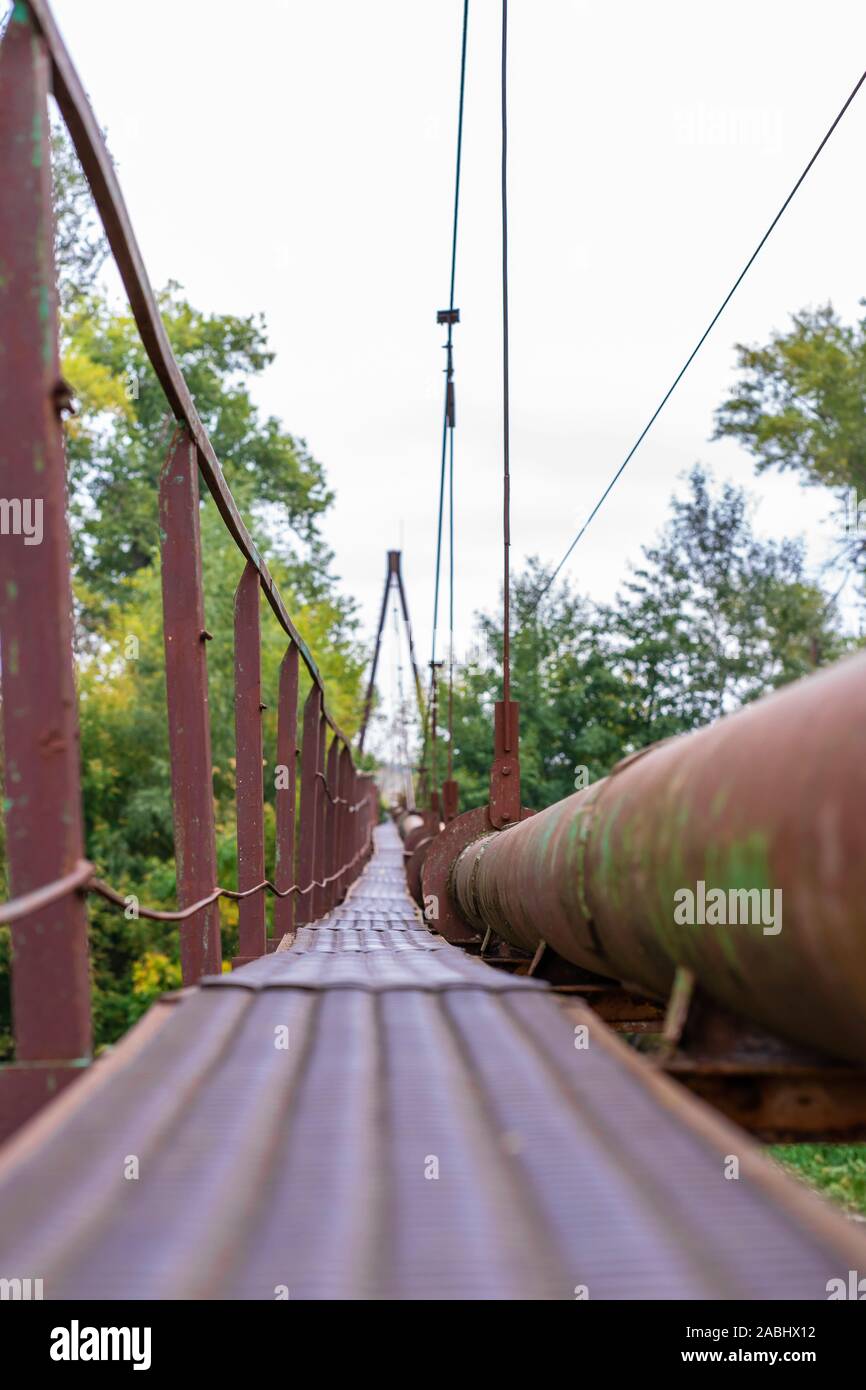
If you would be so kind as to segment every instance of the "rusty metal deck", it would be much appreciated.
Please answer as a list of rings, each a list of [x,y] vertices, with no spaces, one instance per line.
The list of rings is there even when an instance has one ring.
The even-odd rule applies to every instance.
[[[573,1298],[585,1288],[590,1298],[826,1298],[826,1282],[863,1262],[866,1245],[855,1230],[766,1164],[753,1145],[636,1058],[588,1012],[589,1048],[575,1048],[574,1024],[542,983],[497,973],[427,932],[406,893],[397,832],[389,825],[377,830],[378,851],[344,903],[318,924],[300,928],[292,947],[182,993],[174,1004],[157,1006],[129,1037],[7,1146],[0,1158],[0,1273],[43,1278],[46,1298]],[[726,1156],[740,1157],[740,1179],[725,1179]]]

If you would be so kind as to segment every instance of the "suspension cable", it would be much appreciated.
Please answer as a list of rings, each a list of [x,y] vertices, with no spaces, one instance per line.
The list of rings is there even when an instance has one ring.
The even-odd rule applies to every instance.
[[[503,699],[505,707],[506,748],[511,725],[508,706],[510,702],[510,492],[509,375],[508,271],[507,174],[507,0],[502,0],[501,89],[501,205],[502,273],[503,359]]]
[[[448,675],[448,779],[453,781],[453,745],[454,741],[453,722],[454,635],[454,446],[453,428],[450,434],[449,487],[449,650]]]
[[[431,674],[430,699],[434,698],[435,673],[445,501],[446,467],[449,457],[448,445],[450,436],[450,474],[449,505],[451,517],[449,530],[451,547],[450,564],[450,616],[451,646],[453,651],[453,434],[455,419],[453,372],[453,326],[459,319],[459,311],[455,307],[456,266],[462,157],[467,40],[468,28],[469,0],[464,0],[462,27],[458,113],[448,310],[437,313],[437,320],[447,325],[444,411],[441,448],[434,592],[433,623],[430,666]],[[436,718],[427,724],[421,761],[426,765],[428,732],[433,745],[436,738]],[[435,747],[431,756],[435,767]]]
[[[866,79],[865,70],[844,103],[784,201],[673,381],[577,533],[557,566],[535,597],[527,618],[532,616],[542,599],[553,583],[657,419],[709,336],[815,163]]]
[[[395,721],[395,731],[398,754],[396,761],[402,773],[403,793],[407,809],[414,809],[414,787],[409,752],[408,719],[403,678],[403,664],[399,620],[398,596],[395,585],[392,607],[392,619],[396,658],[397,703],[394,717]]]

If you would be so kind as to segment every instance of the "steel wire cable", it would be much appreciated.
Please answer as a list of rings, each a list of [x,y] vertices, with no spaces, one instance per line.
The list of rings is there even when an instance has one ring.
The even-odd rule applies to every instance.
[[[446,353],[446,378],[440,465],[436,555],[435,566],[433,620],[430,667],[430,697],[432,701],[434,685],[441,573],[446,474],[448,451],[452,372],[453,322],[449,321],[447,326]],[[462,27],[457,133],[449,290],[449,315],[453,320],[456,277],[460,190],[462,158],[469,0],[464,0]],[[450,534],[453,547],[453,418],[450,425],[451,447],[450,452],[452,484],[450,490],[451,523]],[[435,740],[435,724],[429,723],[425,729],[421,765],[426,765],[428,736]],[[451,646],[453,650],[453,552],[452,548],[450,568],[451,604]]]
[[[502,272],[503,368],[503,647],[503,701],[505,705],[505,747],[509,747],[511,725],[508,706],[510,702],[510,441],[508,275],[507,153],[507,0],[502,1],[501,80],[501,216]]]
[[[857,82],[758,243],[661,400],[577,533],[560,561],[536,596],[527,616],[531,617],[570,557],[579,542],[671,397],[701,349],[798,191],[866,79],[865,70]]]

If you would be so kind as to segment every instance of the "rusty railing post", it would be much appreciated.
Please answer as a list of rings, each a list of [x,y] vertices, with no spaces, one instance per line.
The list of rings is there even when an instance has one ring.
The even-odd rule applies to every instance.
[[[344,743],[340,749],[338,761],[338,788],[341,801],[339,808],[337,840],[338,845],[337,858],[337,866],[341,872],[336,884],[336,902],[342,901],[353,877],[352,870],[345,868],[353,854],[351,846],[351,817],[350,813],[351,797],[352,765],[351,749]]]
[[[319,798],[322,793],[321,782],[317,775],[319,759],[319,744],[322,701],[319,686],[313,685],[305,702],[304,711],[301,771],[300,820],[298,868],[299,889],[296,922],[300,925],[314,921],[314,890],[306,891],[315,879],[315,855],[319,813]]]
[[[326,797],[326,815],[324,879],[331,879],[325,891],[325,911],[331,911],[337,900],[337,882],[334,876],[340,866],[339,855],[339,815],[341,808],[339,804],[339,741],[335,734],[332,740],[328,752],[326,763],[326,772],[327,784],[334,801]]]
[[[279,892],[286,893],[295,882],[295,825],[296,803],[297,717],[299,678],[299,657],[297,645],[291,643],[280,666],[277,737],[276,818],[276,837],[274,883]],[[295,914],[295,894],[274,900],[274,936],[277,941],[294,930]]]
[[[345,837],[346,843],[346,862],[352,861],[352,868],[348,871],[346,882],[350,884],[354,879],[357,867],[354,861],[358,850],[357,833],[358,815],[354,808],[358,798],[357,793],[357,770],[352,762],[349,770],[348,789],[346,793],[348,802]]]
[[[261,884],[265,876],[263,785],[263,761],[259,574],[255,566],[248,561],[235,594],[234,623],[235,675],[237,861],[238,890],[242,892]],[[266,917],[263,890],[239,902],[239,959],[245,962],[259,957],[266,952]]]
[[[329,803],[324,783],[327,725],[322,702],[320,704],[320,714],[318,732],[317,761],[317,782],[319,793],[317,802],[313,876],[317,884],[322,884],[325,875],[326,843]],[[313,921],[325,914],[327,888],[317,886],[312,893],[313,907]]]
[[[377,786],[373,774],[368,774],[367,782],[368,798],[368,818],[365,832],[368,838],[367,849],[367,859],[371,858],[373,851],[373,832],[377,823],[379,803]]]
[[[443,781],[441,795],[442,816],[446,824],[455,819],[459,812],[459,785],[455,779],[450,778]]]
[[[0,620],[7,849],[11,894],[22,895],[69,873],[83,857],[78,734],[73,658],[65,461],[60,411],[69,394],[59,367],[48,110],[49,60],[26,6],[16,4],[0,52],[0,371],[1,462],[4,498],[0,558]],[[87,927],[84,898],[72,893],[12,925],[12,1006],[17,1062],[27,1066],[3,1068],[3,1129],[5,1134],[40,1107],[58,1087],[79,1073],[91,1054]]]
[[[211,748],[210,737],[206,647],[200,540],[198,467],[195,447],[185,428],[177,431],[160,477],[159,496],[166,678],[178,901],[182,909],[208,895],[217,885]],[[220,914],[217,901],[201,909],[181,925],[181,964],[184,984],[193,984],[204,974],[221,972]]]
[[[355,840],[354,851],[359,857],[355,872],[360,873],[363,862],[361,856],[364,840],[364,828],[365,784],[362,774],[356,772],[355,781],[355,794],[353,803],[357,808],[355,814]]]

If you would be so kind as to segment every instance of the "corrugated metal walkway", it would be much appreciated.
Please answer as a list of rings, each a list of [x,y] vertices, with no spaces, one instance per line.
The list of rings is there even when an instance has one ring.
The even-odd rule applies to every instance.
[[[574,1027],[544,984],[496,972],[428,933],[405,892],[400,841],[391,825],[378,829],[378,852],[344,904],[316,926],[301,929],[293,946],[153,1009],[132,1035],[9,1146],[0,1164],[0,1274],[44,1278],[45,1298],[575,1298],[682,1298],[824,1298],[828,1278],[843,1276],[866,1245],[846,1223],[768,1168],[745,1137],[722,1125],[633,1055],[587,1012],[589,1047],[576,1049]],[[739,1181],[724,1178],[728,1154],[742,1158]]]

